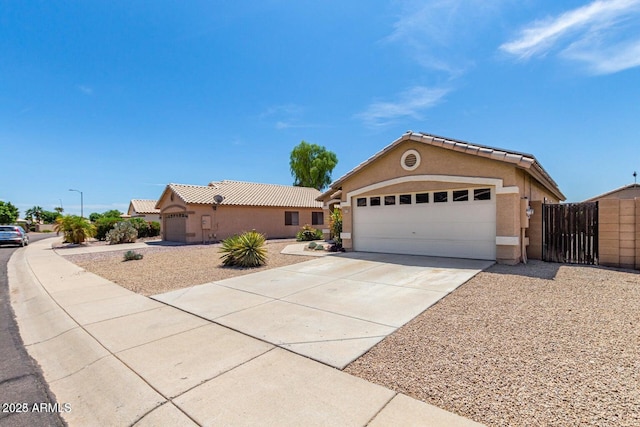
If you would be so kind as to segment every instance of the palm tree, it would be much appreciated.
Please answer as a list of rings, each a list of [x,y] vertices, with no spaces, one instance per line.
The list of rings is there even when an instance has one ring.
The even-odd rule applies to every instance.
[[[36,220],[35,221],[36,223],[41,224],[42,218],[43,208],[39,206],[35,206],[25,211],[26,219]]]
[[[63,232],[65,242],[78,244],[86,241],[90,237],[94,237],[96,229],[90,222],[85,219],[75,215],[67,215],[56,218],[56,224],[54,227],[54,231],[59,232]]]

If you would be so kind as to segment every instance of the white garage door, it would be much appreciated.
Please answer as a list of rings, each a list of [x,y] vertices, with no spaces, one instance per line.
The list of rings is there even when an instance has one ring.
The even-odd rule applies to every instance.
[[[494,190],[489,188],[466,189],[406,194],[392,194],[364,197],[355,197],[353,201],[353,243],[355,251],[409,254],[494,260],[496,256],[496,207]]]

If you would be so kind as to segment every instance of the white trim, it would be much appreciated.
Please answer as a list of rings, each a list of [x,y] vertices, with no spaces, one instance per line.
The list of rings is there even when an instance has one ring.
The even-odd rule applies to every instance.
[[[513,246],[519,246],[520,244],[520,240],[519,236],[496,236],[496,245]]]
[[[322,229],[322,233],[324,234],[328,234],[332,231],[329,229]]]
[[[419,182],[423,181],[440,182],[450,182],[455,183],[494,186],[496,194],[519,194],[519,189],[517,186],[503,187],[503,180],[496,178],[473,177],[463,176],[435,175],[413,175],[409,176],[405,176],[383,181],[360,188],[347,193],[346,202],[342,202],[341,206],[351,206],[351,199],[357,195],[372,191],[389,186],[409,182]]]
[[[349,232],[341,232],[340,235],[341,239],[351,239],[351,233]]]
[[[415,170],[416,169],[420,166],[421,161],[421,157],[419,152],[413,149],[408,149],[401,157],[401,161],[400,159],[401,166],[404,170],[411,171]],[[416,163],[412,166],[411,167],[406,165],[405,162],[407,157],[412,154],[416,157]]]
[[[323,208],[325,209],[329,209],[329,206],[332,204],[340,204],[341,202],[341,200],[339,199],[331,199],[323,204]]]

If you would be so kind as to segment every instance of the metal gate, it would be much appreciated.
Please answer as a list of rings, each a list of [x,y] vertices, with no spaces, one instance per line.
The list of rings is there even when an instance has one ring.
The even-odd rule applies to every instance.
[[[543,204],[543,260],[552,262],[582,264],[588,264],[593,265],[598,264],[598,202],[588,202],[584,203],[554,204]]]

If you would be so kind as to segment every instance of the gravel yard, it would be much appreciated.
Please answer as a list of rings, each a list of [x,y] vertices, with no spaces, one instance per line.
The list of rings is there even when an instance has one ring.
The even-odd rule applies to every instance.
[[[600,268],[534,262],[513,267],[497,265],[480,274],[384,340],[346,368],[345,371],[490,426],[640,426],[640,274]]]
[[[143,260],[123,262],[123,254],[128,250],[121,250],[64,256],[64,248],[57,251],[65,258],[83,268],[135,292],[148,296],[166,292],[181,288],[215,281],[268,269],[307,261],[314,258],[305,256],[280,254],[286,246],[297,242],[290,240],[267,241],[268,260],[266,265],[258,268],[240,268],[222,267],[220,245],[152,246],[134,251],[144,255]]]
[[[572,266],[531,261],[528,265],[508,266],[496,265],[481,273],[391,335],[345,369],[349,373],[490,426],[640,426],[640,273],[582,266]],[[268,265],[257,269],[221,268],[219,245],[157,246],[136,250],[144,255],[144,260],[123,262],[123,251],[64,256],[69,260],[90,271],[143,295],[153,295],[175,289],[309,260],[311,257],[279,254],[281,250],[294,241],[271,241],[266,245],[269,253]]]

